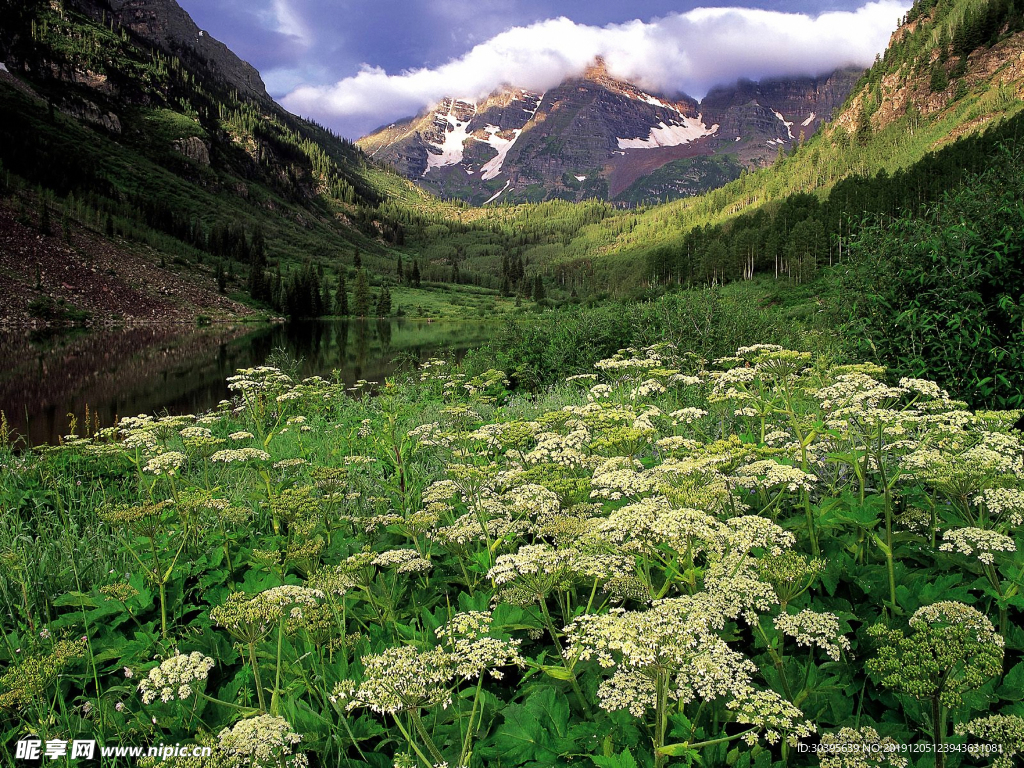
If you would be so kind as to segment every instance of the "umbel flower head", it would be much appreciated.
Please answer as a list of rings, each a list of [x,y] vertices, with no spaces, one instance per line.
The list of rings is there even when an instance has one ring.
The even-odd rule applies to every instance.
[[[775,627],[781,632],[795,638],[799,646],[820,648],[835,661],[839,660],[841,653],[850,649],[850,641],[842,635],[837,617],[831,613],[819,613],[809,610],[802,610],[797,615],[781,614],[775,620]]]
[[[1024,718],[1016,715],[993,715],[980,718],[956,725],[956,733],[960,735],[970,735],[985,743],[998,746],[999,753],[989,752],[993,759],[992,768],[1013,768],[1016,756],[1024,754]]]
[[[17,709],[28,705],[46,691],[49,686],[57,680],[61,673],[86,653],[86,641],[82,639],[64,639],[56,642],[48,655],[29,656],[7,670],[0,678],[0,709]]]
[[[996,553],[1001,552],[1016,552],[1015,542],[1009,537],[994,531],[980,528],[968,527],[946,531],[943,535],[944,543],[939,546],[939,551],[955,552],[968,556],[974,556],[982,563],[986,565],[994,565]]]
[[[494,678],[501,678],[499,667],[526,664],[518,651],[518,641],[506,641],[478,635],[487,623],[475,616],[457,617],[441,633],[448,641],[448,648],[438,647],[422,650],[409,646],[386,649],[383,653],[363,656],[364,676],[358,687],[346,682],[339,683],[334,690],[334,697],[348,700],[347,708],[367,707],[376,712],[392,714],[416,708],[428,708],[440,705],[446,707],[452,701],[452,691],[459,681],[477,678],[487,669]],[[458,637],[463,631],[467,636]]]
[[[286,618],[301,622],[303,606],[314,607],[326,596],[323,591],[307,587],[292,585],[282,585],[251,595],[244,593],[233,593],[225,603],[212,609],[210,615],[213,623],[223,627],[242,642],[254,643],[266,636],[281,619]]]
[[[185,700],[195,693],[194,683],[205,681],[214,665],[213,659],[193,651],[191,654],[179,654],[163,662],[149,671],[148,676],[138,684],[144,704],[150,704],[158,697],[165,703],[175,700]]]
[[[881,644],[877,657],[867,662],[868,670],[879,677],[883,685],[908,694],[920,700],[937,699],[944,707],[955,708],[962,704],[964,691],[978,688],[988,680],[1001,672],[1004,653],[1004,640],[995,630],[989,619],[972,607],[953,601],[943,601],[918,609],[909,620],[910,635],[877,624],[867,631]]]
[[[890,737],[881,737],[875,729],[868,727],[855,728],[843,727],[836,733],[823,733],[821,737],[820,768],[906,768],[909,760],[902,756],[900,743]]]
[[[301,735],[293,731],[291,726],[284,718],[264,714],[239,721],[230,729],[226,728],[218,734],[219,743],[218,750],[225,768],[304,768],[309,764],[304,754],[294,752],[296,746],[302,739]]]

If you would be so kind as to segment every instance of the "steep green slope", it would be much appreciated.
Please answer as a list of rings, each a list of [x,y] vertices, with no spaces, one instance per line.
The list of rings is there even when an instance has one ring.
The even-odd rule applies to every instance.
[[[728,236],[738,216],[758,215],[775,224],[779,214],[804,205],[796,195],[812,194],[819,203],[842,181],[883,177],[915,178],[920,202],[934,198],[948,187],[924,183],[924,173],[911,170],[924,160],[928,169],[937,163],[929,157],[951,143],[1005,123],[1024,108],[1024,35],[1020,34],[1021,12],[1002,0],[924,0],[915,5],[894,35],[887,51],[866,74],[835,121],[789,156],[781,156],[772,167],[744,175],[724,187],[699,197],[624,213],[608,209],[597,222],[551,226],[541,233],[532,224],[538,210],[525,207],[496,210],[474,226],[474,258],[466,266],[487,268],[511,250],[534,270],[582,293],[630,293],[662,282],[711,281],[740,278],[753,272],[776,272],[776,262],[791,241],[770,241],[772,227],[757,226],[757,238],[739,244]],[[859,192],[838,205],[834,223],[819,222],[824,229],[821,239],[812,231],[803,256],[817,266],[839,257],[841,238],[850,234],[839,222],[867,210],[878,210],[877,197],[890,206],[902,206],[908,197],[882,182],[869,199]],[[658,263],[685,253],[700,256],[698,268],[659,270]],[[422,246],[428,251],[455,247],[422,233]],[[934,62],[948,72],[948,83],[933,83]],[[782,220],[775,237],[788,238],[795,222]],[[692,239],[699,228],[720,226],[699,243]],[[999,137],[1013,141],[1015,128],[1006,128]],[[970,150],[990,153],[990,144]],[[780,273],[790,279],[794,272],[780,267]]]
[[[207,277],[208,283],[240,295],[250,292],[252,272],[265,287],[256,297],[274,305],[292,275],[307,261],[320,276],[350,271],[357,256],[375,284],[393,274],[404,232],[396,211],[408,222],[424,215],[445,215],[446,207],[390,172],[370,162],[357,148],[321,127],[290,115],[269,100],[233,88],[214,63],[186,50],[168,52],[95,8],[91,0],[75,3],[4,3],[0,51],[6,70],[0,72],[0,158],[6,192],[31,210],[46,208],[50,216],[155,249],[154,258]]]

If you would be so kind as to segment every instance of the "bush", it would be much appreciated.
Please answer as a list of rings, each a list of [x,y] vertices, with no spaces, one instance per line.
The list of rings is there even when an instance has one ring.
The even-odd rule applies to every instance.
[[[918,217],[880,218],[865,222],[850,247],[851,265],[836,276],[858,330],[851,336],[865,354],[876,354],[900,375],[932,378],[976,406],[1015,408],[1024,407],[1024,309],[1021,305],[1024,282],[1024,175],[1024,160],[1005,151],[1004,162],[980,175]]]

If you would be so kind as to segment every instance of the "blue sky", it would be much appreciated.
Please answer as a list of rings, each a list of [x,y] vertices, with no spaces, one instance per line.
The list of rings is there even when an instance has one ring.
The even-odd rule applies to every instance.
[[[763,0],[749,4],[660,0],[545,0],[178,0],[198,24],[260,70],[272,96],[294,112],[317,119],[352,139],[394,119],[416,113],[444,95],[477,98],[504,83],[542,90],[581,70],[596,55],[604,55],[613,73],[667,95],[684,92],[699,98],[709,87],[744,77],[821,73],[845,65],[866,66],[883,47],[910,2],[899,0],[864,2]]]

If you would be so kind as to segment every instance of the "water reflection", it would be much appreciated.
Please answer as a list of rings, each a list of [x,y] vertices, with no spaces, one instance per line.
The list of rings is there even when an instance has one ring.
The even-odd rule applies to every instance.
[[[224,381],[237,369],[263,364],[274,349],[283,347],[291,356],[302,359],[301,376],[326,375],[337,369],[349,385],[359,379],[380,380],[395,373],[399,367],[444,352],[460,358],[465,351],[486,342],[493,326],[485,322],[429,321],[401,318],[384,321],[368,320],[300,321],[255,329],[245,326],[219,326],[206,328],[154,327],[96,331],[71,335],[37,336],[27,333],[0,333],[0,408],[18,432],[29,437],[33,445],[54,441],[69,430],[69,412],[83,423],[87,406],[90,419],[109,426],[119,416],[153,412],[192,413],[208,409],[229,395]]]

